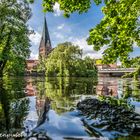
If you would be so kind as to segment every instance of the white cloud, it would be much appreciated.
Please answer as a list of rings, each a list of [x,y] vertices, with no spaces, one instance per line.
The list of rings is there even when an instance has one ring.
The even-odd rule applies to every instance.
[[[138,48],[138,46],[136,42],[134,42],[133,47],[134,48]]]
[[[81,47],[79,48],[83,50],[83,57],[84,57],[88,56],[92,58],[98,58],[96,59],[101,58],[102,58],[102,54],[104,51],[106,47],[101,47],[103,48],[99,51],[95,51],[93,50],[93,46],[88,45],[86,40],[87,38],[88,37],[78,38],[72,36],[64,35],[64,33],[62,32],[54,32],[53,34],[56,39],[57,41],[58,39],[57,43],[64,42],[66,41],[71,42],[75,45],[77,45]]]
[[[56,16],[58,16],[62,15],[63,12],[60,10],[60,5],[56,2],[53,8],[54,12],[55,17]]]
[[[106,47],[104,47],[99,51],[94,51],[92,46],[88,45],[86,41],[86,38],[88,37],[83,37],[85,38],[73,39],[74,40],[71,39],[74,44],[80,46],[80,49],[84,50],[83,51],[83,57],[90,56],[88,57],[95,58],[101,58],[102,56],[102,54],[104,50]]]
[[[53,29],[51,33],[52,38],[53,36],[52,40],[53,38],[52,42],[56,44],[53,44],[53,46],[57,46],[57,43],[58,45],[61,41],[61,43],[67,41],[69,41],[69,37],[70,38],[72,34],[72,30],[69,26],[68,24],[64,23],[56,25],[56,28]],[[73,36],[72,37],[73,39]]]
[[[60,30],[64,28],[65,24],[62,24],[56,27],[58,28],[56,29]]]
[[[58,32],[55,32],[53,33],[56,38],[59,39],[63,39],[64,41],[64,35]]]
[[[32,60],[36,59],[34,60],[38,59],[38,54],[35,54],[31,52],[30,59],[34,59]]]
[[[39,32],[35,31],[34,32],[34,33],[29,36],[30,42],[31,40],[31,45],[32,45],[30,49],[31,50],[30,59],[38,59],[38,49],[40,42],[41,38],[41,34]],[[30,28],[32,30],[33,30],[31,26]]]
[[[29,38],[31,42],[32,45],[39,45],[41,38],[41,34],[39,34],[36,30],[35,33],[30,35]]]

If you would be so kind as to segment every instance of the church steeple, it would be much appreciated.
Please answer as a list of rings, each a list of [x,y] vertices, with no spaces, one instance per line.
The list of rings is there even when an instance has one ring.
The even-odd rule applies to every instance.
[[[39,56],[42,57],[47,57],[49,53],[50,53],[52,49],[51,44],[51,42],[48,29],[46,18],[44,15],[44,25],[42,35],[40,44],[39,49]]]
[[[44,17],[44,25],[42,37],[45,42],[45,45],[48,41],[50,44],[51,46],[51,43],[49,33],[47,24],[45,15]]]

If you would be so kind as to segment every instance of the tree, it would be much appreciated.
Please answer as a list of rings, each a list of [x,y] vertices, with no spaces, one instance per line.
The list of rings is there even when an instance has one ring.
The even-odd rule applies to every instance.
[[[82,58],[82,50],[79,49],[79,46],[76,46],[69,42],[64,42],[66,43],[59,44],[49,55],[46,61],[46,75],[49,76],[72,76],[85,77],[90,77],[97,76],[97,70],[94,64],[94,60],[90,59],[91,58],[86,58],[84,61]]]
[[[62,76],[69,76],[70,74],[69,72],[73,73],[72,72],[73,61],[78,60],[76,59],[80,59],[82,53],[78,46],[74,46],[73,44],[69,42],[64,42],[66,43],[59,44],[58,47],[55,48],[49,55],[46,61],[46,69],[47,69],[46,73],[47,75]]]
[[[7,1],[9,0],[4,0],[0,1],[0,75],[2,75],[5,69],[10,65],[11,69],[15,69],[14,66],[16,66],[16,63],[20,65],[19,66],[25,62],[25,59],[29,57],[30,50],[29,49],[30,45],[28,36],[30,32],[27,25],[26,24],[29,19],[31,16],[31,10],[27,1],[25,0],[21,1],[15,0]]]
[[[139,28],[140,22],[139,18],[140,14],[140,4],[139,0],[93,0],[93,2],[97,5],[103,2],[104,2],[105,6],[103,6],[102,10],[104,14],[104,17],[98,25],[94,28],[90,30],[90,34],[87,40],[87,41],[89,45],[93,45],[94,50],[99,51],[102,47],[106,45],[108,47],[107,48],[104,52],[103,56],[104,60],[104,63],[115,63],[119,58],[121,62],[126,65],[129,63],[129,53],[133,51],[133,46],[135,45],[140,46],[140,26]],[[91,0],[43,0],[44,11],[49,12],[53,12],[53,6],[54,6],[56,2],[60,4],[60,10],[64,10],[64,16],[69,17],[70,13],[76,12],[80,13],[87,12],[89,8],[90,8],[92,3]]]
[[[133,67],[138,68],[136,67],[140,66],[140,57],[134,57],[136,58],[132,58],[130,62],[131,67]]]
[[[133,58],[129,60],[129,65],[128,63],[127,67],[137,68],[136,69],[134,72],[130,73],[126,73],[123,77],[123,78],[127,78],[132,77],[135,79],[133,80],[138,80],[138,78],[140,74],[140,57],[136,57],[134,58]]]
[[[14,57],[7,61],[6,65],[4,69],[3,73],[7,75],[24,75],[26,64],[26,62],[24,58],[17,56]]]

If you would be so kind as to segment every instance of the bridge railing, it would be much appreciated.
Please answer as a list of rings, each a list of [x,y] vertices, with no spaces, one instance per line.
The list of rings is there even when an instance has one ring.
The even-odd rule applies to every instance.
[[[131,71],[129,72],[134,71],[137,69],[135,68],[107,68],[105,69],[98,69],[98,71]]]

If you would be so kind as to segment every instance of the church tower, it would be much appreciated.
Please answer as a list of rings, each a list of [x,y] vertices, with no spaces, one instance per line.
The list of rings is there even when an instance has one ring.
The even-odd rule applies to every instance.
[[[39,49],[39,57],[43,58],[47,57],[50,52],[51,52],[52,48],[50,38],[48,29],[47,24],[46,17],[44,17],[44,24],[43,31],[40,44]]]

